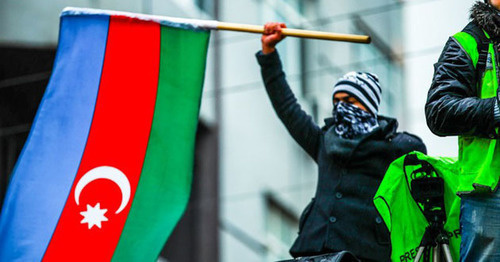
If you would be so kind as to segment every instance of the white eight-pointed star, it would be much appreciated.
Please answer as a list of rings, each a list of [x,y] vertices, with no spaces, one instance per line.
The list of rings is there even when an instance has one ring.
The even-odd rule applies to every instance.
[[[91,229],[94,225],[98,227],[99,228],[101,228],[101,222],[104,221],[108,221],[108,220],[104,215],[107,211],[107,209],[100,209],[100,203],[98,203],[93,207],[87,204],[87,211],[80,212],[80,214],[84,217],[81,221],[81,224],[88,223],[88,229]]]

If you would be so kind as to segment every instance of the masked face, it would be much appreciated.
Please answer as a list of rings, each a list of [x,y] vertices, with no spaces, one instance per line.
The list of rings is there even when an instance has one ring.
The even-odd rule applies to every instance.
[[[334,128],[336,133],[341,137],[347,139],[352,139],[368,133],[378,127],[378,122],[375,116],[367,112],[352,104],[340,101],[340,102],[335,103],[333,111],[333,116],[335,124]]]
[[[342,101],[342,102],[352,104],[360,108],[365,111],[368,111],[364,105],[356,99],[357,98],[345,92],[338,92],[334,94],[333,101],[334,104],[339,102]]]

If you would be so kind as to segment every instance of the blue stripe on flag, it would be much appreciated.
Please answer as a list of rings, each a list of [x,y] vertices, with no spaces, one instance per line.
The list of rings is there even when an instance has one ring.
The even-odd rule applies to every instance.
[[[40,261],[43,256],[55,229],[77,172],[86,143],[91,124],[100,81],[109,24],[109,16],[62,16],[61,21],[58,50],[51,78],[46,90],[27,141],[15,167],[0,216],[0,261]]]

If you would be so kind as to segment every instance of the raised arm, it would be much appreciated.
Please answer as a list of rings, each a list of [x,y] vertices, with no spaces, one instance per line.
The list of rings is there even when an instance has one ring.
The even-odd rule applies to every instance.
[[[256,54],[257,59],[261,67],[261,73],[268,95],[277,114],[292,136],[297,142],[313,159],[317,159],[318,150],[321,131],[319,127],[315,124],[311,117],[302,110],[288,84],[286,80],[278,53],[275,49],[275,45],[285,37],[281,37],[281,29],[285,24],[273,23],[268,23],[265,27],[265,32],[262,38],[262,50]]]

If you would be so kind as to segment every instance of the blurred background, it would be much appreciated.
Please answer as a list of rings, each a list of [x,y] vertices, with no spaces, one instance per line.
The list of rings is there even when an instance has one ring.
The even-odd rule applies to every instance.
[[[216,20],[261,25],[268,21],[283,21],[290,27],[343,33],[368,34],[374,40],[368,45],[288,38],[278,46],[289,82],[303,108],[321,125],[332,109],[331,93],[333,85],[340,76],[349,71],[371,71],[379,76],[383,91],[382,114],[398,118],[401,129],[419,135],[426,143],[430,155],[457,156],[456,137],[440,138],[430,133],[425,123],[424,106],[435,63],[448,37],[462,29],[468,21],[468,12],[474,1],[468,0],[237,0],[0,0],[0,204],[8,186],[9,176],[21,151],[50,75],[57,45],[60,11],[67,6],[99,8],[178,17]],[[214,31],[211,36],[200,119],[197,135],[196,158],[191,199],[185,214],[159,257],[158,261],[270,261],[289,258],[288,249],[297,234],[300,212],[314,195],[317,178],[317,170],[314,162],[296,145],[276,116],[266,95],[254,55],[260,48],[260,35],[241,33]]]

